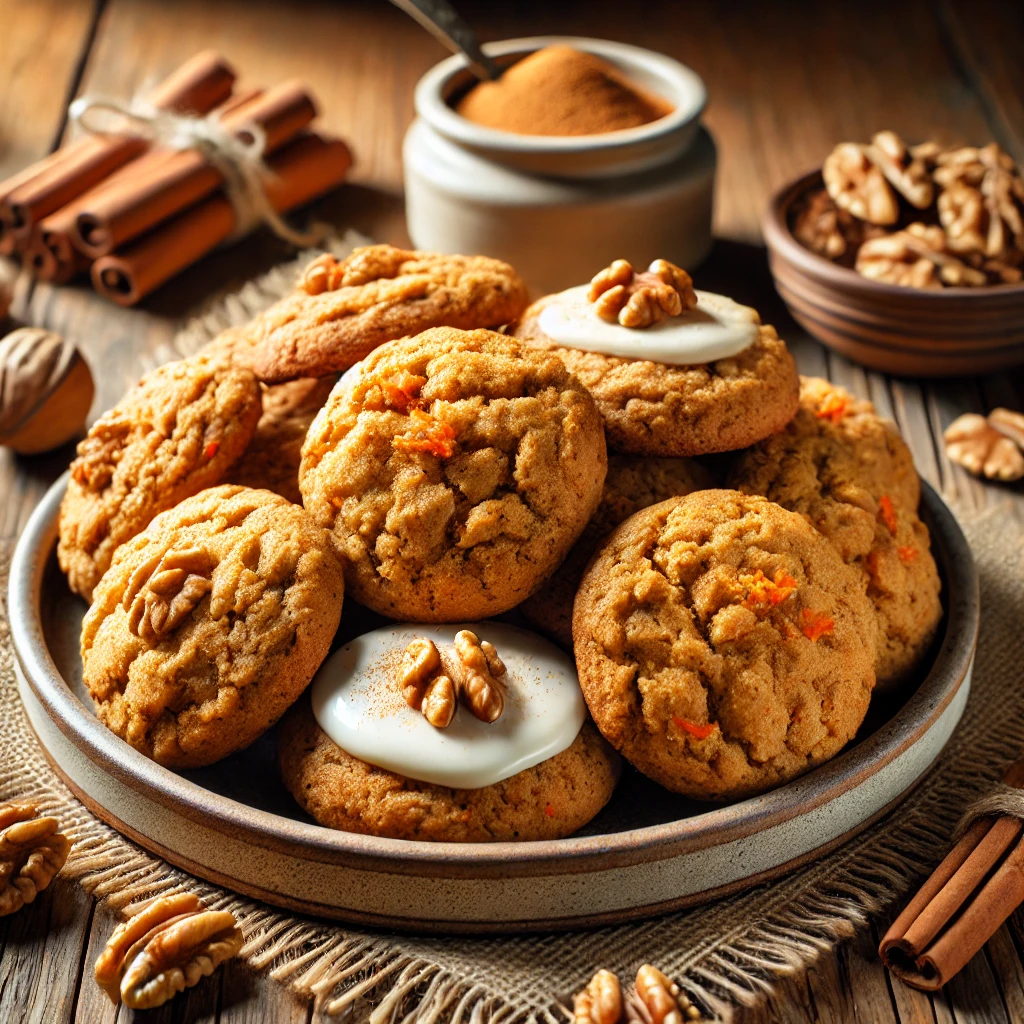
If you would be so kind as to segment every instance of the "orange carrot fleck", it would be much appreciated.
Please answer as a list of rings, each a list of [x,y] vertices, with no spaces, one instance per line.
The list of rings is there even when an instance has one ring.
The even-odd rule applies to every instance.
[[[216,454],[220,446],[220,441],[210,441],[204,449],[204,457],[211,460]]]
[[[382,381],[381,386],[388,406],[403,413],[418,405],[420,389],[426,381],[425,377],[415,375],[403,369],[398,373],[394,374],[390,380]]]
[[[762,606],[774,607],[786,600],[796,592],[797,586],[794,578],[781,569],[776,572],[773,580],[767,578],[760,569],[752,574],[741,574],[738,581],[749,590],[744,604],[751,608]]]
[[[879,500],[879,514],[883,522],[888,529],[891,535],[895,536],[897,529],[897,521],[895,509],[891,500],[887,495],[883,495]]]
[[[711,723],[702,725],[686,720],[679,716],[673,715],[672,720],[675,725],[696,738],[702,740],[707,738],[714,732],[717,727],[717,723]]]
[[[831,635],[834,630],[834,620],[828,616],[805,607],[801,612],[801,631],[806,637],[815,642],[823,636]]]
[[[917,548],[912,546],[901,546],[897,548],[897,553],[900,560],[903,564],[908,565],[917,559],[919,553]]]
[[[849,399],[837,392],[831,392],[824,399],[814,414],[821,419],[826,419],[834,424],[840,422],[848,411]]]
[[[410,414],[410,428],[403,434],[395,436],[392,443],[396,450],[404,452],[426,452],[442,458],[451,458],[455,448],[455,431],[451,426],[420,410],[413,408]]]
[[[555,817],[555,812],[553,807],[549,802],[545,807],[544,812],[546,816],[551,817]]]

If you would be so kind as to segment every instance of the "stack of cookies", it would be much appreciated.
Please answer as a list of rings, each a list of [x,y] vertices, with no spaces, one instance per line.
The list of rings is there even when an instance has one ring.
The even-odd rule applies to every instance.
[[[497,260],[370,247],[312,263],[292,294],[194,357],[154,371],[96,424],[79,448],[62,508],[58,556],[72,589],[91,602],[82,633],[83,676],[101,721],[137,749],[171,768],[208,765],[245,746],[277,722],[281,777],[300,805],[325,826],[404,839],[474,841],[555,838],[577,831],[609,801],[625,760],[667,789],[699,799],[729,800],[764,791],[833,756],[855,736],[876,687],[906,684],[926,657],[941,615],[938,577],[918,510],[919,482],[905,445],[871,407],[822,381],[800,381],[785,345],[754,311],[719,295],[695,291],[686,272],[660,259],[640,273],[621,260],[580,286],[533,303],[515,270]],[[393,623],[332,650],[342,613],[342,595]],[[736,451],[726,480],[717,480],[700,456]]]

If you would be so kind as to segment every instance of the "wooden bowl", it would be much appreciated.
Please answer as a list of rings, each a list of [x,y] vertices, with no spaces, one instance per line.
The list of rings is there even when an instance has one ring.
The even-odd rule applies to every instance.
[[[823,187],[821,172],[816,170],[782,189],[772,198],[762,224],[775,286],[795,319],[824,344],[867,367],[894,374],[917,376],[948,376],[991,372],[1024,364],[1024,284],[933,290],[908,288],[871,280],[849,268],[832,262],[804,247],[793,235],[789,226],[790,210],[807,191]]]
[[[832,761],[767,794],[725,806],[700,804],[669,793],[635,772],[627,772],[608,807],[580,834],[558,841],[480,844],[410,842],[351,834],[322,827],[303,814],[279,781],[272,734],[209,768],[177,773],[155,764],[101,725],[82,686],[78,642],[85,603],[70,593],[55,561],[57,516],[66,481],[62,479],[46,494],[21,537],[13,559],[8,609],[23,704],[53,768],[94,814],[147,849],[197,876],[287,909],[364,924],[433,932],[502,932],[577,927],[638,918],[705,901],[778,876],[823,855],[891,810],[931,768],[961,717],[968,695],[979,617],[978,583],[969,548],[951,512],[926,485],[921,512],[929,526],[944,585],[945,617],[933,650],[918,679],[894,696],[875,700],[857,739]],[[346,609],[337,643],[364,629],[355,605]]]

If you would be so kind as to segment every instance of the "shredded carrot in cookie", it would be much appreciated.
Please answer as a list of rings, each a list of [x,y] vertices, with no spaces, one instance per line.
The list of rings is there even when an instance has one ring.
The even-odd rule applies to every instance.
[[[211,460],[216,454],[220,446],[220,441],[210,441],[204,450],[204,457]]]
[[[903,564],[908,565],[915,561],[919,554],[918,549],[910,545],[906,546],[901,546],[897,548],[897,553],[900,560]]]
[[[801,612],[801,632],[809,639],[815,642],[823,636],[831,635],[834,630],[834,620],[828,616],[805,607]]]
[[[395,449],[404,452],[426,452],[442,458],[451,458],[455,448],[455,431],[451,426],[415,407],[410,414],[410,429],[403,434],[395,436],[392,442]]]
[[[702,740],[707,738],[718,728],[717,723],[711,723],[703,725],[698,724],[685,719],[679,716],[673,715],[672,720],[675,725],[696,738]]]
[[[816,418],[826,419],[835,424],[841,421],[848,411],[849,399],[837,392],[832,392],[826,396],[816,411]]]
[[[545,807],[544,812],[546,816],[551,817],[555,817],[555,812],[553,807],[549,802]]]
[[[386,404],[391,408],[404,413],[419,404],[420,400],[419,396],[420,390],[427,379],[404,370],[392,376],[390,380],[382,381],[380,385],[384,393]]]
[[[878,549],[873,549],[865,556],[865,563],[869,574],[873,577],[878,577],[879,565],[880,553]]]
[[[879,500],[879,514],[883,522],[888,529],[891,535],[895,536],[897,529],[897,521],[895,509],[891,500],[887,495],[883,495]]]
[[[739,583],[748,589],[748,594],[743,603],[749,608],[764,607],[773,607],[783,602],[796,592],[797,586],[794,578],[781,569],[776,572],[773,580],[767,578],[760,569],[752,574],[740,574]]]

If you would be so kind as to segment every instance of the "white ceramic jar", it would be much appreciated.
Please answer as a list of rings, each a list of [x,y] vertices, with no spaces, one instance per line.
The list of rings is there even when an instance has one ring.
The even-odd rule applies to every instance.
[[[537,295],[580,284],[617,257],[643,267],[659,256],[691,269],[705,257],[710,247],[715,148],[710,136],[698,121],[707,99],[703,83],[694,72],[674,60],[648,50],[610,41],[570,37],[537,37],[486,44],[485,51],[503,65],[541,47],[559,43],[594,53],[618,67],[628,78],[674,105],[671,114],[638,128],[587,136],[525,136],[480,126],[458,115],[450,104],[473,83],[462,57],[445,60],[421,78],[415,93],[416,118],[404,138],[404,164],[408,231],[417,249],[491,255],[513,263]]]

